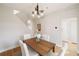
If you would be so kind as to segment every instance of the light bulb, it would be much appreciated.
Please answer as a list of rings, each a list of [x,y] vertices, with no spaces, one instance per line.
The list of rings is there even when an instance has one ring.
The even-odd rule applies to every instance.
[[[41,16],[45,15],[43,14],[45,13],[40,13]]]
[[[16,14],[20,12],[21,11],[15,10],[13,10],[13,14]]]
[[[31,15],[34,17],[34,14]]]
[[[42,16],[38,15],[36,16],[39,18]]]
[[[30,24],[31,24],[31,20],[28,20],[27,23]]]
[[[35,16],[37,13],[37,11],[34,11]]]

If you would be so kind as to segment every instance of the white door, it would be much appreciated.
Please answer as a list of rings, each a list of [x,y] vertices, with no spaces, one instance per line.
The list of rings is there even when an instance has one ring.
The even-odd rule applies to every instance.
[[[70,19],[65,19],[63,20],[61,26],[62,24],[62,40],[66,41],[70,41],[76,43],[77,41],[77,18],[68,18]]]

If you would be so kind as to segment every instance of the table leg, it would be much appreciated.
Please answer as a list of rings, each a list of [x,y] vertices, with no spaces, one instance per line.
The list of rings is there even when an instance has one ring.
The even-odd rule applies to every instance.
[[[53,46],[53,52],[55,52],[55,46]]]

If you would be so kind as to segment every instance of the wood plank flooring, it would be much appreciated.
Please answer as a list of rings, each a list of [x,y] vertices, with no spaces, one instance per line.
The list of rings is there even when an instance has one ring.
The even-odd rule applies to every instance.
[[[20,47],[16,47],[16,48],[6,51],[5,51],[1,53],[0,52],[0,56],[19,56],[21,54],[21,50]]]

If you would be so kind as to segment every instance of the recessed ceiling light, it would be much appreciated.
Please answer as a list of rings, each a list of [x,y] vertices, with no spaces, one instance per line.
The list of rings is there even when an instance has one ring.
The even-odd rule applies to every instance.
[[[28,20],[27,23],[30,24],[31,24],[31,20]]]
[[[31,31],[32,30],[32,26],[29,25],[28,27]]]
[[[13,10],[13,14],[16,14],[20,12],[21,11],[15,10]]]

